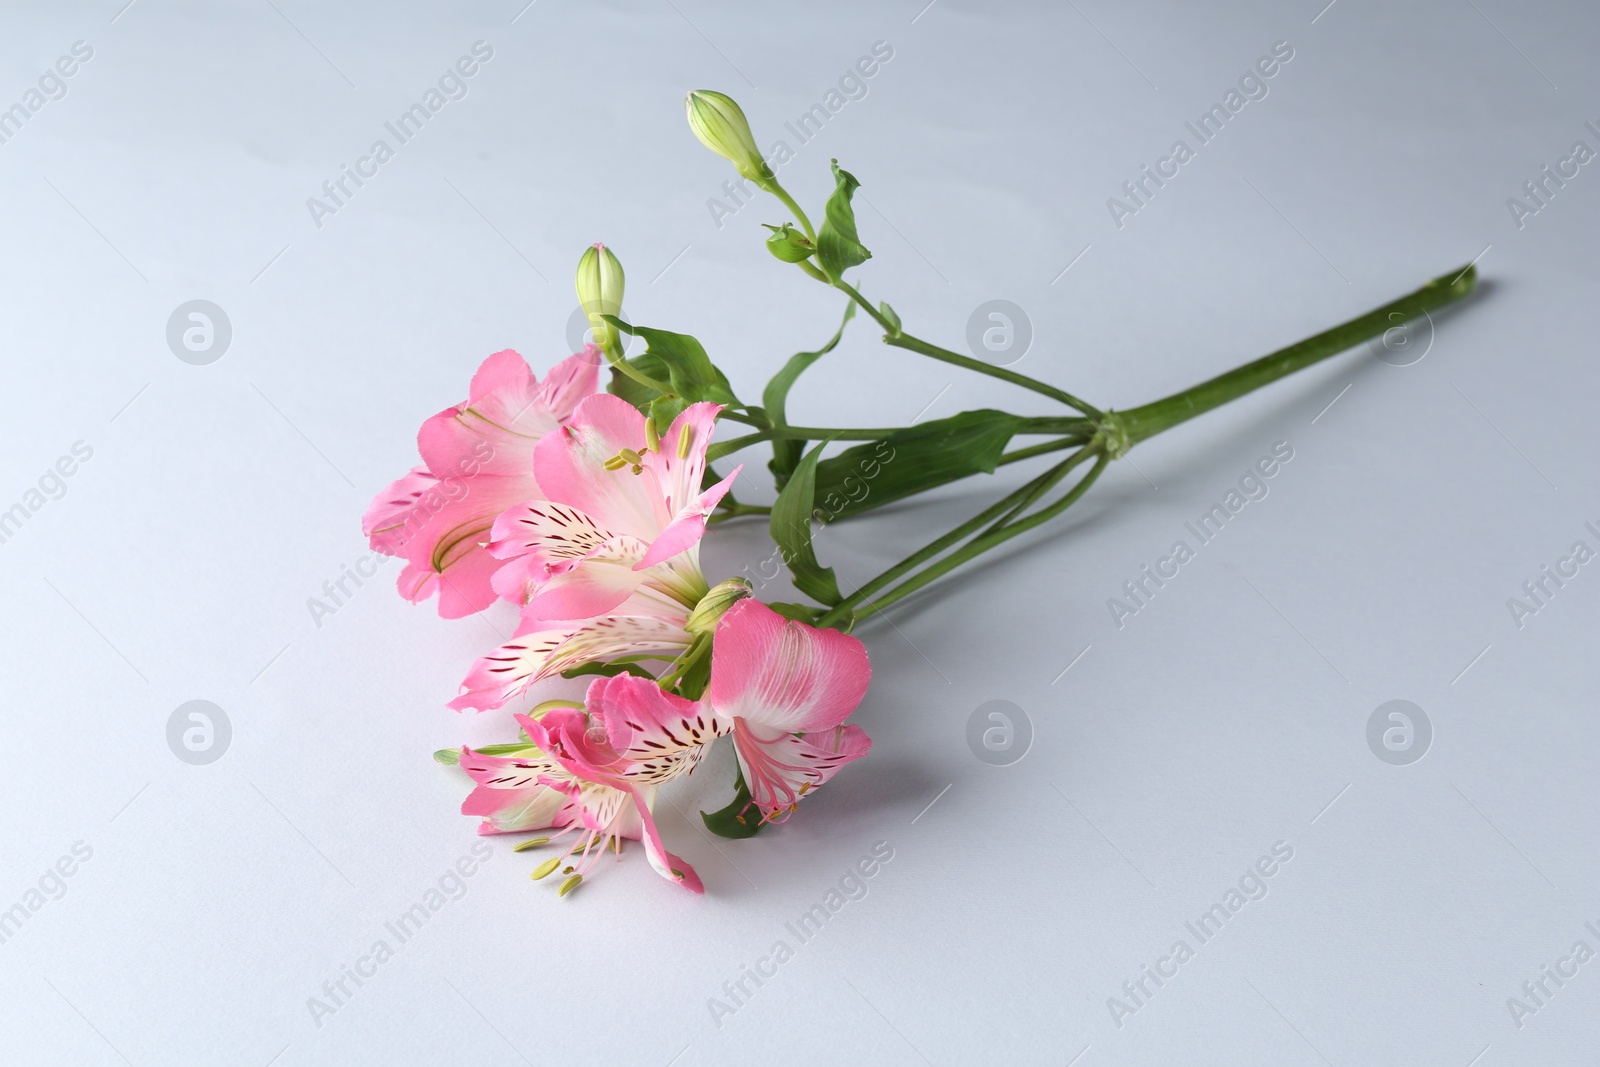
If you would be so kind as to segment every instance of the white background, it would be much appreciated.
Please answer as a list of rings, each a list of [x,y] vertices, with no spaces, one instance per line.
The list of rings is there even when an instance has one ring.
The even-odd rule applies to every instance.
[[[1595,162],[1519,228],[1505,202],[1599,126],[1593,8],[1483,0],[1438,3],[992,4],[958,0],[768,8],[706,2],[358,4],[106,2],[8,5],[0,38],[0,106],[10,106],[80,39],[94,55],[0,150],[5,388],[0,510],[20,501],[79,440],[94,454],[0,549],[5,644],[0,909],[19,901],[80,840],[93,855],[0,949],[0,1010],[8,1062],[79,1065],[521,1063],[1500,1064],[1590,1063],[1600,1043],[1600,959],[1516,1024],[1506,1002],[1581,939],[1600,952],[1595,646],[1600,564],[1590,563],[1519,629],[1506,602],[1600,523]],[[410,465],[421,419],[460,399],[479,360],[510,345],[541,369],[565,354],[572,268],[585,244],[603,239],[624,259],[633,321],[696,333],[749,401],[788,355],[831,334],[841,300],[761,250],[770,201],[714,225],[707,203],[731,173],[684,126],[683,90],[720,87],[741,99],[767,144],[881,40],[894,55],[781,174],[806,205],[821,209],[832,155],[862,178],[863,287],[920,334],[960,349],[971,310],[997,296],[1025,307],[1036,338],[1018,367],[1108,406],[1139,404],[1357,314],[1477,256],[1485,292],[1437,323],[1426,359],[1396,368],[1359,349],[1142,446],[1060,522],[861,627],[876,677],[859,716],[876,745],[784,826],[747,842],[708,840],[693,813],[727,798],[725,752],[661,805],[662,830],[709,887],[697,898],[657,879],[636,849],[564,900],[503,839],[454,900],[319,1027],[307,1004],[476,843],[461,776],[430,761],[433,748],[508,737],[507,719],[444,710],[469,662],[514,625],[509,609],[450,623],[393,595],[394,563],[318,627],[307,602],[367,553],[358,522],[370,497]],[[1047,400],[884,347],[860,321],[792,396],[795,422],[880,426],[987,405],[1055,414]],[[1026,463],[825,533],[818,551],[853,586],[1028,476]],[[1254,502],[1120,630],[1105,603],[1280,440],[1295,454]],[[305,204],[480,39],[495,53],[455,101],[319,229]],[[1281,40],[1295,57],[1149,204],[1118,228],[1105,204]],[[991,698],[1021,706],[1036,736],[1021,763],[993,768],[967,749],[967,716]],[[1398,697],[1425,709],[1435,737],[1421,762],[1392,767],[1367,749],[1368,715]],[[167,349],[167,317],[196,297],[226,309],[234,339],[219,362],[192,367]],[[167,748],[167,717],[192,698],[225,708],[234,735],[223,759],[191,767]],[[894,859],[808,944],[785,931],[880,840]],[[1278,841],[1294,855],[1208,945],[1185,930]],[[757,521],[717,528],[703,550],[712,580],[758,565],[771,545]],[[1119,1027],[1106,1003],[1181,937],[1197,954]],[[782,938],[795,954],[719,1027],[707,1005]],[[765,456],[752,450],[739,494],[761,502]]]

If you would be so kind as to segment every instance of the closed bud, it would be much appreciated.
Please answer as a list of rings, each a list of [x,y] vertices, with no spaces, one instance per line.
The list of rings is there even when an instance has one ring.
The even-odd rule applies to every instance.
[[[778,259],[787,263],[797,263],[809,258],[814,252],[814,247],[806,237],[786,222],[780,227],[767,227],[773,231],[766,242],[766,247]]]
[[[686,112],[691,129],[703,144],[732,163],[742,176],[766,189],[774,180],[773,172],[760,155],[746,117],[736,102],[724,94],[707,90],[697,90],[689,93],[686,99]]]
[[[685,628],[690,634],[701,635],[713,633],[718,621],[736,602],[751,595],[753,585],[745,578],[735,577],[724,581],[710,589],[700,600],[688,617]]]
[[[598,243],[585,250],[580,260],[576,274],[576,288],[581,307],[588,317],[595,343],[603,348],[610,348],[616,341],[616,329],[604,320],[603,315],[620,316],[625,282],[623,269],[617,258],[605,245]]]

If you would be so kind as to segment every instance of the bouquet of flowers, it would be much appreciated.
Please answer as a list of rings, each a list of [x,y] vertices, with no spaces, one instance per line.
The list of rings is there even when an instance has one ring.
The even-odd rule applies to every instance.
[[[869,301],[846,276],[869,258],[851,207],[858,180],[833,162],[834,187],[817,226],[777,180],[737,103],[721,93],[699,90],[687,95],[688,124],[702,143],[732,164],[747,185],[771,195],[791,217],[767,228],[770,254],[846,298],[843,321],[827,345],[793,356],[764,388],[759,405],[742,400],[694,336],[622,321],[623,269],[613,252],[598,243],[582,253],[575,285],[594,340],[539,377],[510,349],[490,355],[473,375],[466,400],[426,420],[417,437],[422,462],[376,497],[362,523],[373,550],[405,559],[398,589],[413,604],[436,596],[442,617],[461,618],[504,599],[521,612],[516,635],[472,664],[450,707],[503,714],[509,710],[520,735],[507,743],[436,752],[438,762],[459,765],[475,784],[462,806],[485,834],[534,833],[514,847],[552,849],[531,876],[565,873],[560,895],[575,889],[605,852],[639,840],[653,869],[679,886],[704,891],[692,867],[666,848],[651,814],[659,788],[694,771],[714,743],[727,736],[737,757],[730,804],[702,817],[711,832],[745,838],[797,812],[799,802],[872,747],[862,727],[848,722],[869,687],[870,661],[852,626],[1001,543],[1051,521],[1081,498],[1111,463],[1160,432],[1471,293],[1476,277],[1471,265],[1360,317],[1165,398],[1125,410],[1101,409],[1049,383],[935,345],[908,332],[889,303]],[[796,380],[834,347],[857,309],[877,324],[885,343],[1032,391],[1061,405],[1062,414],[1036,418],[985,408],[900,428],[794,427],[786,419],[785,400]],[[1039,457],[1051,457],[1038,475],[847,594],[814,552],[812,523],[842,521],[950,482]],[[699,563],[699,543],[713,524],[763,515],[804,603],[762,603],[742,577],[711,583]],[[757,444],[769,444],[776,499],[770,507],[739,502],[730,491],[744,467],[721,474],[715,462]],[[583,700],[537,699],[541,681],[592,676]],[[623,332],[646,342],[642,354],[625,356]],[[742,428],[732,439],[714,440],[729,423]]]

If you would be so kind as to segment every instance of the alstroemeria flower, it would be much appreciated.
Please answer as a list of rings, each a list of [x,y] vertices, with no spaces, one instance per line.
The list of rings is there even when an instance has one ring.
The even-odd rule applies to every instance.
[[[479,833],[497,833],[554,828],[577,835],[567,854],[569,873],[585,874],[608,846],[619,850],[621,839],[641,839],[651,866],[665,878],[699,893],[704,887],[691,866],[664,848],[651,811],[659,784],[692,772],[717,734],[706,710],[696,703],[663,691],[649,679],[625,675],[595,680],[589,687],[583,708],[555,708],[538,719],[516,716],[533,745],[527,756],[491,757],[463,748],[460,763],[477,784],[461,808],[465,814],[486,816]]]
[[[518,353],[506,349],[485,359],[471,381],[468,400],[426,420],[418,435],[418,448],[424,462],[376,496],[362,522],[373,550],[407,559],[397,584],[403,597],[416,604],[438,592],[440,616],[454,619],[484,609],[496,598],[491,579],[502,564],[485,549],[494,519],[509,507],[542,496],[534,474],[534,452],[540,440],[567,422],[583,398],[596,393],[600,352],[591,345],[554,367],[541,384]]]
[[[539,442],[533,464],[544,498],[507,511],[494,523],[491,552],[511,562],[495,580],[501,595],[525,600],[534,618],[581,619],[609,613],[643,585],[680,600],[687,594],[704,595],[705,585],[694,549],[706,529],[706,518],[729,489],[742,467],[707,490],[700,489],[719,405],[703,402],[689,405],[664,432],[657,433],[637,408],[616,396],[600,393],[581,402],[567,427]],[[686,553],[690,555],[675,568],[660,566]]]
[[[710,682],[701,703],[733,737],[741,770],[754,802],[766,821],[780,820],[794,811],[799,800],[832,777],[844,764],[867,754],[872,743],[860,726],[842,724],[862,701],[872,673],[861,641],[830,629],[819,629],[783,617],[756,599],[744,599],[733,605],[718,623],[713,646]]]
[[[591,682],[582,707],[554,708],[539,718],[515,716],[531,742],[527,754],[494,758],[463,748],[460,762],[478,785],[463,805],[463,813],[485,817],[480,834],[558,828],[577,835],[567,854],[567,873],[584,874],[607,847],[618,848],[622,839],[641,839],[653,867],[666,878],[699,892],[703,887],[691,867],[664,848],[651,813],[657,787],[692,772],[718,737],[731,735],[746,785],[763,821],[778,821],[795,811],[799,800],[830,779],[843,765],[867,753],[871,741],[860,727],[843,723],[863,697],[871,675],[863,645],[853,637],[787,620],[760,602],[746,599],[731,606],[715,629],[710,686],[698,702],[663,691],[652,679],[625,674]]]
[[[580,403],[569,425],[538,443],[533,464],[544,498],[514,506],[495,520],[489,550],[507,563],[492,579],[500,595],[526,604],[516,637],[473,665],[452,708],[485,710],[500,707],[538,681],[587,662],[622,658],[672,660],[693,641],[685,627],[688,615],[709,589],[697,556],[707,517],[742,470],[701,491],[718,405],[693,403],[660,435],[632,405],[610,394],[597,394]]]

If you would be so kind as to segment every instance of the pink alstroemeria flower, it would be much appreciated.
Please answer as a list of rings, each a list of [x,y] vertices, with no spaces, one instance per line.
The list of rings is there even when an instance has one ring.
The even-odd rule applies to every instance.
[[[860,640],[830,629],[820,629],[787,619],[756,599],[742,599],[731,607],[716,626],[710,682],[700,704],[713,714],[718,731],[731,733],[745,783],[764,821],[780,821],[795,811],[799,800],[827,781],[845,764],[867,754],[872,742],[860,726],[842,724],[861,702],[872,676],[867,654]]]
[[[541,383],[516,351],[500,351],[485,359],[471,381],[468,400],[426,420],[418,435],[418,448],[424,462],[376,496],[362,522],[373,549],[408,561],[397,582],[401,595],[415,604],[438,592],[440,616],[455,619],[483,609],[495,600],[492,577],[502,564],[485,549],[495,517],[510,507],[542,496],[534,474],[534,453],[539,441],[567,422],[583,398],[596,393],[601,353],[592,345],[556,365]]]
[[[664,847],[651,812],[659,784],[692,772],[716,735],[705,710],[692,701],[664,692],[650,680],[628,675],[597,679],[590,685],[583,708],[555,708],[538,719],[516,716],[534,747],[527,756],[491,757],[463,748],[460,763],[478,785],[463,804],[463,814],[486,816],[478,832],[488,834],[554,828],[577,835],[567,854],[570,873],[585,874],[608,846],[619,851],[621,839],[641,839],[651,866],[664,877],[695,892],[704,892],[702,883],[690,865]]]
[[[664,848],[651,813],[657,787],[692,772],[717,738],[731,734],[745,781],[763,821],[780,821],[796,810],[799,800],[829,780],[843,765],[868,753],[870,740],[858,725],[843,725],[863,697],[871,676],[865,650],[853,637],[787,620],[759,602],[748,598],[733,605],[715,628],[711,681],[703,700],[694,701],[663,691],[653,680],[627,674],[593,681],[580,708],[556,707],[539,718],[515,716],[532,743],[522,756],[493,757],[463,748],[460,763],[478,785],[463,804],[463,814],[484,816],[480,834],[559,828],[577,835],[567,854],[570,873],[585,874],[607,847],[618,848],[621,839],[641,839],[653,867],[666,878],[700,893],[704,889],[692,868]]]
[[[708,516],[743,468],[704,491],[700,489],[719,405],[693,403],[658,436],[631,404],[607,393],[582,400],[569,424],[538,443],[533,464],[544,498],[515,506],[495,519],[489,551],[507,562],[492,580],[497,593],[526,605],[516,637],[473,665],[452,708],[485,710],[500,707],[536,682],[586,662],[623,658],[672,660],[693,641],[684,627],[689,613],[709,589],[697,557]]]

